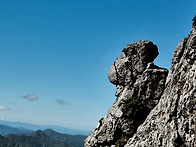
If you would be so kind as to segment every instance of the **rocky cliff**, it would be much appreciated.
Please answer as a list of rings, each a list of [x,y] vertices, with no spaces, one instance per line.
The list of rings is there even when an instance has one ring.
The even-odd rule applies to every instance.
[[[159,67],[153,64],[154,59],[158,56],[158,50],[156,45],[149,41],[139,41],[128,45],[124,48],[121,56],[116,59],[109,71],[108,77],[111,83],[115,84],[117,88],[116,93],[116,100],[106,116],[99,121],[97,126],[88,137],[85,141],[85,146],[88,147],[126,146],[127,147],[131,146],[135,147],[144,146],[151,146],[155,147],[160,146],[196,146],[196,16],[193,20],[193,24],[191,32],[187,38],[180,42],[175,50],[173,55],[171,68],[169,74],[167,70]]]
[[[162,94],[165,87],[165,83],[168,71],[153,64],[153,60],[155,59],[158,54],[158,50],[156,45],[151,42],[147,41],[140,41],[128,45],[124,48],[121,56],[117,58],[111,67],[109,71],[108,77],[111,82],[117,86],[116,95],[117,97],[115,102],[111,108],[106,116],[100,120],[97,127],[93,131],[90,136],[86,140],[86,146],[92,147],[95,146],[102,146],[121,145],[126,143],[127,139],[131,137],[135,133],[138,126],[143,123],[143,122],[149,113],[157,104]]]

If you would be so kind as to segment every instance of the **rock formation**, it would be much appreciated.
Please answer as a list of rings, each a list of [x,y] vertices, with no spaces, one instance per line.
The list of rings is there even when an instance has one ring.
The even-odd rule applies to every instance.
[[[172,65],[169,74],[167,70],[159,67],[153,64],[154,59],[158,56],[158,50],[156,45],[149,41],[139,41],[128,45],[124,48],[121,56],[117,58],[109,70],[108,77],[111,83],[115,84],[117,88],[116,93],[116,100],[112,107],[109,110],[107,115],[99,121],[97,126],[88,137],[85,141],[85,147],[117,147],[124,146],[128,147],[130,146],[134,147],[141,146],[146,147],[151,146],[155,147],[160,146],[196,146],[196,59],[196,18],[195,16],[192,29],[190,35],[181,42],[178,45],[173,54]]]
[[[117,88],[116,93],[116,101],[110,109],[107,115],[99,121],[98,125],[88,138],[86,140],[86,146],[92,147],[95,146],[108,146],[120,144],[125,141],[135,133],[138,126],[143,122],[150,111],[152,109],[156,106],[165,87],[165,82],[167,74],[168,73],[166,69],[159,68],[152,63],[158,54],[158,50],[156,45],[151,42],[147,41],[140,41],[128,45],[124,48],[121,56],[117,58],[111,67],[109,71],[108,77],[111,83],[115,84]]]
[[[194,21],[190,35],[178,44],[178,45],[174,52],[172,60],[172,65],[168,76],[166,82],[166,87],[160,100],[158,104],[150,113],[145,121],[137,130],[136,134],[130,139],[126,145],[126,147],[133,146],[131,147],[142,146],[162,146],[177,147],[181,146],[196,147],[196,17],[192,20]]]

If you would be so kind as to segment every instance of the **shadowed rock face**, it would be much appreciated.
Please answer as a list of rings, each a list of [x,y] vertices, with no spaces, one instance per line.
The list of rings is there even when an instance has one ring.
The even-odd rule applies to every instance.
[[[160,146],[177,147],[185,147],[183,146],[192,147],[196,147],[196,17],[194,17],[193,22],[191,33],[185,39],[180,42],[173,53],[172,64],[166,83],[166,87],[158,104],[150,113],[144,122],[137,130],[134,136],[130,138],[125,147],[132,147],[151,146],[156,147]]]
[[[123,50],[123,54],[115,60],[109,71],[108,77],[111,82],[117,86],[116,94],[117,97],[115,102],[108,112],[106,116],[100,120],[97,126],[88,137],[85,141],[85,146],[88,147],[111,147],[118,147],[122,146],[129,147],[146,147],[150,146],[155,147],[161,146],[176,147],[182,147],[184,146],[195,147],[196,143],[196,15],[193,19],[193,23],[191,33],[179,43],[173,54],[171,69],[167,77],[167,70],[158,67],[152,63],[158,54],[157,47],[152,42],[146,41],[140,41],[127,45]]]
[[[108,77],[111,83],[115,84],[117,88],[116,93],[117,98],[114,104],[109,110],[107,115],[99,121],[97,126],[88,137],[85,141],[85,147],[103,147],[115,145],[118,146],[123,146],[127,142],[128,138],[132,137],[136,131],[139,125],[143,123],[149,113],[157,104],[162,94],[165,87],[165,82],[168,72],[166,69],[160,68],[152,63],[158,54],[158,50],[156,45],[149,41],[139,41],[130,44],[125,47],[121,56],[116,59],[109,70]]]

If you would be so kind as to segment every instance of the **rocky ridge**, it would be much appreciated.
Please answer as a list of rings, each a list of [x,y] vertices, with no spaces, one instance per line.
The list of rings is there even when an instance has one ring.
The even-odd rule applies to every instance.
[[[117,88],[116,93],[116,100],[113,105],[109,110],[107,115],[99,121],[97,126],[85,140],[85,147],[117,147],[124,146],[128,147],[131,146],[135,147],[140,146],[151,146],[155,147],[160,146],[194,146],[196,142],[196,64],[196,16],[194,18],[191,32],[187,38],[180,42],[175,50],[173,55],[171,68],[169,74],[167,70],[159,67],[153,64],[154,59],[158,56],[158,50],[156,45],[149,41],[140,41],[129,44],[124,48],[121,56],[117,58],[109,70],[108,77],[111,83],[115,84]]]
[[[125,145],[126,147],[133,146],[168,146],[172,147],[173,146],[177,147],[182,146],[187,146],[192,147],[196,146],[196,17],[192,20],[194,21],[191,32],[184,40],[180,42],[173,53],[172,64],[169,74],[166,81],[166,87],[158,104],[150,113],[145,121],[137,130],[137,131],[133,137],[129,139],[128,143]]]

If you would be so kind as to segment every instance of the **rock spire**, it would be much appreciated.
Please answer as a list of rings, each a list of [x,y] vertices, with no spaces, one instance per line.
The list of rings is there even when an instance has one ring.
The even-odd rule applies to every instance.
[[[140,41],[129,44],[124,48],[121,56],[117,58],[110,68],[108,75],[110,82],[116,85],[116,100],[108,112],[108,114],[99,121],[97,126],[85,140],[85,147],[146,147],[150,146],[154,147],[163,146],[175,147],[186,146],[194,147],[196,144],[196,15],[193,19],[193,24],[190,34],[179,43],[173,54],[171,67],[168,75],[167,69],[161,68],[152,63],[159,53],[156,45],[149,41]]]
[[[167,75],[168,71],[166,69],[160,68],[152,63],[158,54],[158,50],[156,45],[149,41],[139,41],[127,45],[123,50],[122,55],[116,59],[109,70],[108,77],[111,83],[115,84],[117,88],[116,93],[117,97],[115,102],[111,108],[106,116],[100,120],[97,126],[88,137],[85,142],[85,147],[104,147],[114,145],[119,145],[123,144],[135,133],[138,126],[143,123],[149,113],[157,104],[162,94],[165,87],[165,82]]]

